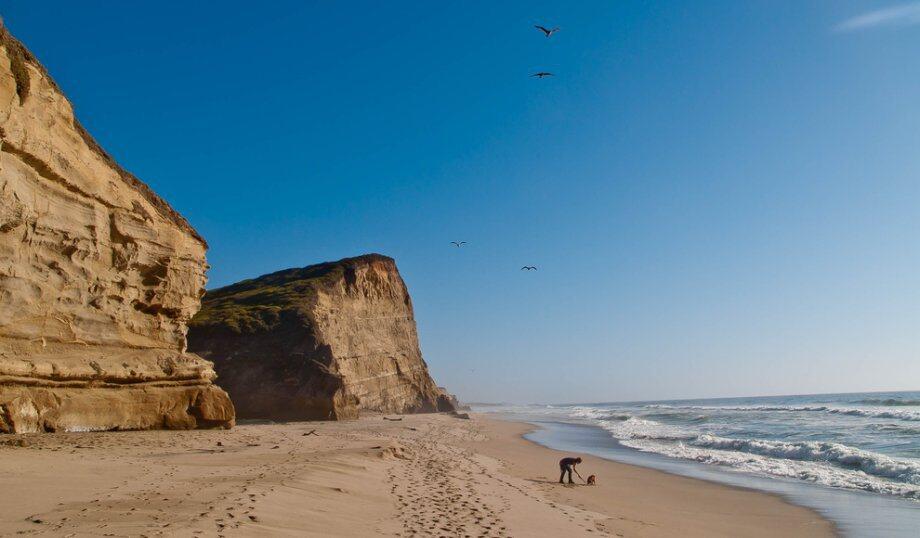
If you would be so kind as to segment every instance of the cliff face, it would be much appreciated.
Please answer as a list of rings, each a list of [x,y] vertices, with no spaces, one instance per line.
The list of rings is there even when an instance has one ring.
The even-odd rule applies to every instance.
[[[223,386],[230,392],[240,417],[283,419],[339,419],[356,418],[360,409],[399,413],[453,410],[432,380],[420,352],[413,311],[408,291],[392,259],[375,254],[265,275],[206,293],[202,309],[190,324],[189,349],[215,362]]]
[[[233,408],[225,392],[211,384],[215,376],[212,364],[184,351],[187,322],[197,312],[206,279],[205,243],[180,215],[135,177],[118,166],[78,124],[70,104],[41,65],[5,28],[0,27],[0,304],[0,432],[154,428],[184,428],[233,425]]]

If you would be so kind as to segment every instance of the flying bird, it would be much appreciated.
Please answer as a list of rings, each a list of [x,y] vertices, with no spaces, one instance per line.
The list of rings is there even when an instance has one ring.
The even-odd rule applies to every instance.
[[[467,243],[466,241],[462,241],[456,242],[458,241],[453,241],[450,243],[454,245],[458,248]]]
[[[535,266],[524,266],[520,269],[523,270],[527,270],[529,271],[533,270],[537,270],[537,267]]]
[[[537,29],[538,29],[544,33],[547,38],[551,37],[553,34],[559,31],[558,27],[551,29],[547,29],[546,27],[539,25],[538,25],[533,26]]]
[[[552,73],[548,72],[538,72],[531,75],[533,77],[537,77],[541,79],[548,76],[556,76]]]

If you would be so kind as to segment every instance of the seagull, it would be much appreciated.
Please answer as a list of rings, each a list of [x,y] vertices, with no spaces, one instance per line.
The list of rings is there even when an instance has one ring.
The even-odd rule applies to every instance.
[[[466,241],[462,241],[456,242],[458,241],[453,241],[450,243],[454,245],[458,248],[467,243]]]
[[[548,76],[556,76],[552,73],[548,72],[538,72],[531,75],[533,77],[537,77],[541,79]]]
[[[551,37],[552,35],[553,34],[559,31],[558,27],[551,29],[547,29],[546,27],[539,25],[538,25],[533,26],[537,29],[538,29],[544,33],[547,38]]]
[[[523,270],[527,270],[529,271],[533,270],[537,270],[537,267],[535,266],[524,266],[520,269]]]

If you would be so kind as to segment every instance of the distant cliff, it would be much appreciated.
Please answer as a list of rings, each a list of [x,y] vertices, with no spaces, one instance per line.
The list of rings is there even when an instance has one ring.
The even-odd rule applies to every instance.
[[[472,410],[470,406],[463,403],[457,398],[457,396],[449,392],[447,388],[443,387],[437,387],[441,392],[448,400],[453,407],[457,411],[470,411]]]
[[[356,418],[360,409],[392,413],[449,411],[454,408],[433,382],[420,352],[411,300],[393,259],[373,254],[295,269],[284,270],[208,292],[203,299],[203,307],[190,324],[189,349],[213,361],[223,386],[228,390],[241,418],[264,418],[296,420]]]
[[[206,278],[205,243],[186,221],[146,185],[118,165],[79,124],[68,101],[38,60],[0,25],[0,432],[68,431],[164,428],[225,427],[233,424],[233,407],[226,393],[212,384],[215,374],[211,364],[184,351],[187,323],[198,309]]]

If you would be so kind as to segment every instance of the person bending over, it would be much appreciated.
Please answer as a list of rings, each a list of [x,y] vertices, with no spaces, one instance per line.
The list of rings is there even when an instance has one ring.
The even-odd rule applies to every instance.
[[[572,472],[574,471],[576,475],[583,479],[575,468],[576,465],[582,462],[581,457],[567,457],[560,460],[559,464],[561,472],[559,482],[564,484],[564,478],[567,472],[568,474],[568,484],[574,484],[572,477]]]

